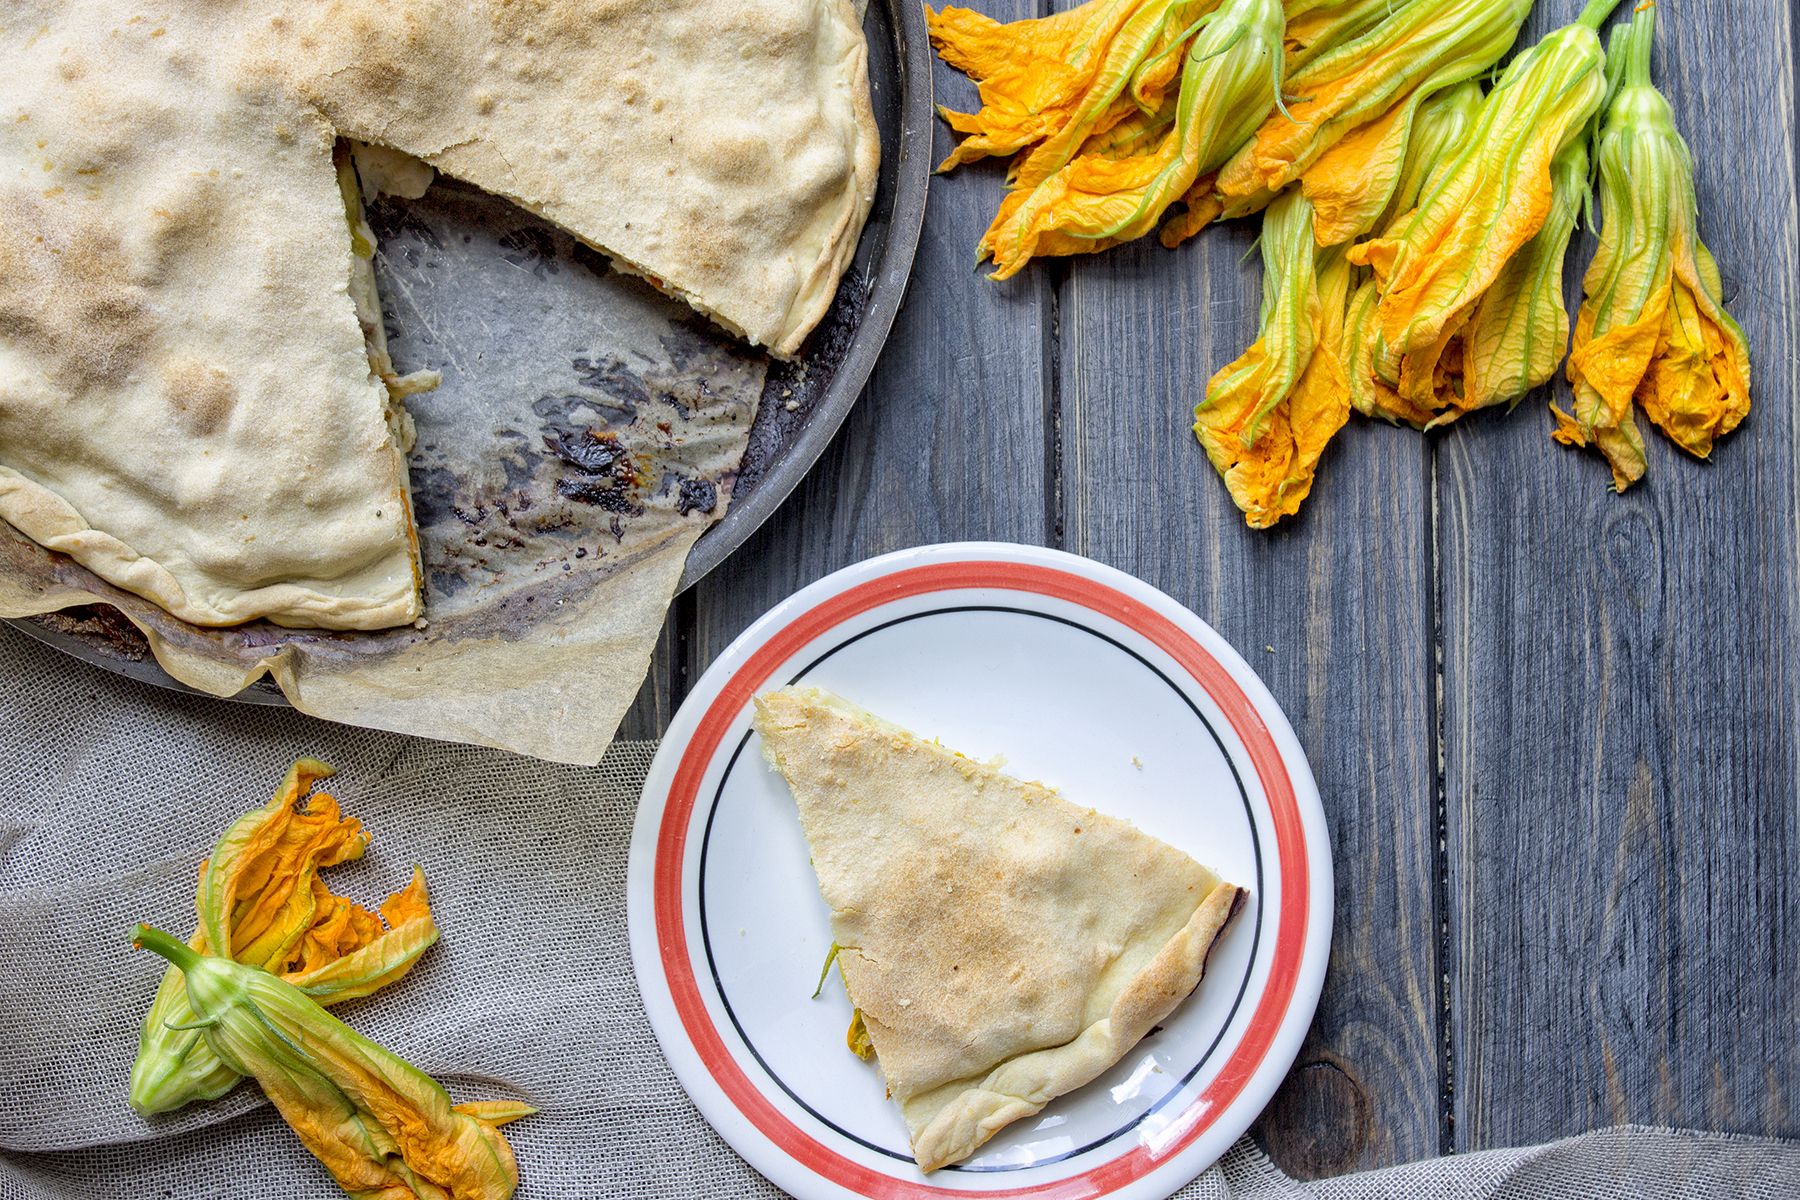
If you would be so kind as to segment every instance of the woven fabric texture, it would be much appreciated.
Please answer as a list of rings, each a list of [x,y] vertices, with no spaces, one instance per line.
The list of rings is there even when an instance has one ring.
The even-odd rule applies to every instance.
[[[773,1197],[781,1195],[732,1153],[691,1106],[665,1064],[642,1012],[626,942],[624,884],[631,819],[653,744],[617,743],[597,769],[551,765],[498,752],[340,727],[285,711],[184,696],[106,675],[0,626],[0,1029],[0,1200],[101,1200],[148,1197],[284,1200],[341,1195],[249,1083],[220,1100],[146,1122],[125,1105],[127,1072],[162,961],[127,946],[128,929],[142,919],[184,938],[192,931],[195,869],[220,829],[267,797],[294,757],[318,756],[341,770],[327,786],[374,835],[365,858],[331,871],[334,888],[368,904],[403,884],[414,862],[423,866],[443,938],[402,983],[338,1009],[340,1017],[443,1081],[456,1100],[523,1096],[544,1111],[506,1128],[522,1166],[521,1200],[606,1197]],[[1624,1128],[1540,1147],[1450,1158],[1307,1186],[1288,1180],[1248,1141],[1180,1193],[1183,1200],[1595,1197],[1791,1197],[1800,1193],[1800,1147],[1787,1143]]]

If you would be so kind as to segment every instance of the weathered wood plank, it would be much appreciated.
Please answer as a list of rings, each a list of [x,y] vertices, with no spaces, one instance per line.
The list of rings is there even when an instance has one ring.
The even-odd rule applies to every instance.
[[[692,624],[692,607],[685,597],[677,597],[667,616],[645,679],[633,704],[623,717],[616,737],[622,740],[654,739],[661,736],[673,714],[685,664],[681,655],[682,632]]]
[[[1337,933],[1318,1019],[1293,1073],[1256,1130],[1280,1166],[1306,1177],[1435,1155],[1440,1144],[1435,822],[1425,442],[1412,433],[1359,421],[1346,428],[1326,454],[1313,495],[1299,516],[1272,533],[1249,531],[1192,434],[1192,410],[1212,373],[1236,357],[1255,337],[1261,273],[1256,260],[1243,261],[1257,230],[1253,222],[1213,229],[1173,254],[1148,241],[1071,263],[1061,296],[1062,437],[1067,546],[1154,582],[1202,615],[1246,655],[1288,713],[1312,762],[1331,824],[1337,864]]]
[[[1800,833],[1796,722],[1800,669],[1792,634],[1800,609],[1796,592],[1797,284],[1791,10],[1784,0],[1693,0],[1663,7],[1656,71],[1696,152],[1703,233],[1723,266],[1728,303],[1749,333],[1755,374],[1753,415],[1705,464],[1684,458],[1645,422],[1651,468],[1645,481],[1622,497],[1610,494],[1600,458],[1554,447],[1542,395],[1507,418],[1472,421],[1443,440],[1438,460],[1453,1024],[1452,1085],[1457,1149],[1526,1143],[1625,1120],[1790,1135],[1800,1132],[1794,1081],[1800,1078]],[[1585,234],[1570,252],[1571,296],[1593,250]],[[1575,4],[1541,4],[1534,32],[1569,18]]]
[[[1048,469],[1045,432],[1047,290],[1040,278],[1000,288],[972,275],[973,249],[1001,194],[998,164],[985,164],[932,180],[925,224],[906,301],[872,380],[832,445],[787,504],[737,553],[697,587],[697,620],[690,650],[695,675],[749,623],[791,591],[839,567],[885,551],[944,540],[989,538],[1039,543],[1047,538]],[[939,103],[974,105],[974,87],[939,62],[935,77]],[[1034,14],[1033,0],[982,6],[1002,20]],[[941,123],[936,123],[936,161],[949,152],[954,143]]]

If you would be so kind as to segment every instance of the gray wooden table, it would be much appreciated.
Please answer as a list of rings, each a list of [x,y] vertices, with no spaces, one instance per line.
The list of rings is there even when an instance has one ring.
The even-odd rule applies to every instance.
[[[803,487],[750,543],[677,605],[627,735],[658,734],[689,683],[755,616],[817,576],[876,553],[940,540],[999,539],[1063,547],[1137,574],[1193,608],[1250,658],[1294,723],[1314,767],[1330,821],[1337,866],[1337,931],[1320,1012],[1295,1069],[1255,1130],[1280,1165],[1307,1177],[1635,1122],[1800,1136],[1800,413],[1800,234],[1796,222],[1795,9],[1788,0],[1667,0],[1656,67],[1696,153],[1703,228],[1754,352],[1754,412],[1704,465],[1651,435],[1649,478],[1622,498],[1609,493],[1601,459],[1551,445],[1545,395],[1430,437],[1357,419],[1332,444],[1302,516],[1270,535],[1248,532],[1187,428],[1206,379],[1252,341],[1259,290],[1250,225],[1214,229],[1175,253],[1149,243],[1031,269],[1004,285],[972,271],[973,247],[1001,194],[997,168],[935,178],[910,296],[866,395]],[[1526,38],[1573,18],[1577,0],[1540,0]],[[939,100],[968,108],[974,89],[939,66]],[[1033,0],[976,0],[997,17],[1033,15]],[[1580,233],[1569,257],[1571,297],[1594,241]]]

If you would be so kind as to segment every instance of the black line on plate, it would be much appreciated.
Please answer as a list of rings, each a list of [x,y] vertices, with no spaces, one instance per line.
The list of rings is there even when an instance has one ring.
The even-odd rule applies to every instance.
[[[1001,1173],[1050,1165],[1090,1152],[1137,1128],[1184,1089],[1213,1056],[1239,1012],[1258,958],[1265,915],[1261,842],[1245,785],[1236,764],[1213,725],[1189,695],[1140,654],[1102,632],[1053,614],[1001,605],[957,605],[909,614],[866,629],[831,647],[796,672],[788,681],[790,687],[837,653],[867,637],[900,624],[930,616],[969,612],[988,612],[1020,615],[1056,622],[1098,638],[1137,661],[1172,690],[1208,731],[1233,776],[1251,833],[1255,871],[1256,922],[1243,978],[1220,1030],[1191,1069],[1148,1109],[1124,1126],[1088,1144],[1054,1157],[1023,1164],[977,1167],[961,1163],[941,1169],[972,1174]],[[860,1146],[901,1162],[912,1162],[912,1157],[875,1144],[836,1124],[804,1101],[769,1065],[747,1034],[724,989],[713,953],[705,897],[705,886],[712,831],[724,791],[754,729],[744,732],[713,792],[702,837],[697,886],[697,901],[703,944],[714,988],[740,1040],[762,1069],[792,1101],[821,1124]]]

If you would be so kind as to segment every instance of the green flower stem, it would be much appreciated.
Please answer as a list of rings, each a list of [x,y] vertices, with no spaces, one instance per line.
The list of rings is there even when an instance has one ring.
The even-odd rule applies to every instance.
[[[1656,20],[1656,9],[1653,5],[1635,14],[1621,31],[1619,52],[1621,56],[1620,78],[1622,87],[1651,87],[1651,58]]]
[[[139,923],[132,933],[132,944],[137,948],[149,950],[166,959],[177,968],[185,972],[198,965],[202,957],[190,947],[158,929]]]
[[[1590,0],[1576,22],[1596,31],[1609,18],[1621,0]]]

